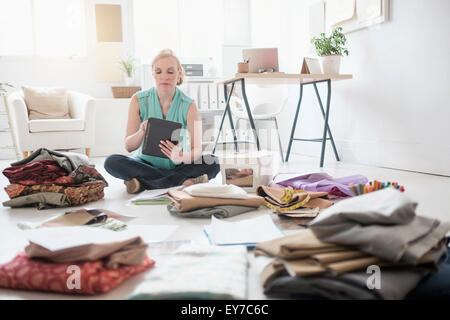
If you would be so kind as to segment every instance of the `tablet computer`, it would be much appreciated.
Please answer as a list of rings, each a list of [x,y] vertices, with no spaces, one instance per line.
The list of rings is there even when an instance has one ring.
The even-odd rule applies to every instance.
[[[169,140],[176,145],[179,141],[182,125],[181,123],[152,117],[148,118],[148,123],[144,140],[142,149],[142,153],[146,155],[159,157],[164,158],[168,158],[160,149],[159,145],[161,140]]]

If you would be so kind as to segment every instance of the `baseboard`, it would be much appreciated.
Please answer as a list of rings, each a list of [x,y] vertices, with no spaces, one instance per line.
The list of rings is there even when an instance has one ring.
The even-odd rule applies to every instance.
[[[450,176],[450,148],[445,149],[445,145],[412,143],[406,143],[391,141],[361,142],[346,141],[335,141],[338,153],[341,160],[347,162],[417,172],[447,176]],[[321,143],[315,143],[293,142],[291,153],[304,156],[310,156],[319,157],[321,150]],[[328,141],[325,152],[325,159],[332,159],[334,156],[331,144]]]

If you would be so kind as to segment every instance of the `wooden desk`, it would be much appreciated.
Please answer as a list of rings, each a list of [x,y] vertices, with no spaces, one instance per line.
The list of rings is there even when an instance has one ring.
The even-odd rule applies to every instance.
[[[236,152],[238,152],[238,143],[252,143],[248,141],[238,141],[236,136],[229,103],[236,82],[241,82],[242,94],[249,120],[255,139],[258,151],[260,148],[259,140],[254,122],[245,91],[245,83],[254,84],[271,84],[275,85],[284,84],[297,84],[300,88],[299,99],[291,131],[290,139],[285,161],[289,161],[290,152],[293,141],[299,141],[322,142],[322,147],[320,163],[320,167],[323,167],[326,140],[330,140],[335,154],[336,160],[340,161],[328,123],[331,94],[331,81],[335,81],[351,79],[353,75],[345,74],[297,74],[275,73],[237,73],[234,77],[223,78],[216,81],[217,84],[223,84],[226,103],[218,133],[212,152],[214,153],[223,125],[226,114],[228,116],[233,134],[234,142],[220,142],[221,144],[234,143]],[[302,99],[303,85],[313,84],[322,114],[324,118],[323,138],[305,139],[294,138],[294,135]],[[317,87],[319,82],[326,82],[328,90],[326,110],[325,112]],[[227,86],[231,84],[231,89],[228,94]]]

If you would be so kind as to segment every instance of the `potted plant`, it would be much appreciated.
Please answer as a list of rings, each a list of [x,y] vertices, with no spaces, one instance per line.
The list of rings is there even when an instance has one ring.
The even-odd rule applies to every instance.
[[[125,82],[126,86],[128,86],[132,85],[132,78],[134,73],[136,69],[136,62],[135,58],[131,55],[127,54],[125,58],[120,60],[119,59],[119,64],[125,76]]]
[[[348,51],[345,46],[347,40],[345,36],[342,32],[342,27],[338,27],[333,30],[331,35],[328,37],[323,33],[321,33],[319,38],[315,37],[311,39],[311,43],[313,43],[315,47],[317,53],[320,57],[322,68],[322,72],[325,74],[339,74],[340,64],[341,59],[343,54],[348,55]]]

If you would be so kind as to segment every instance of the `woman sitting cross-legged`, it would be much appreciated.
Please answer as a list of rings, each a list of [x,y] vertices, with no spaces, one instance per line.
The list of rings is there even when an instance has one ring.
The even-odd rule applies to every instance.
[[[136,193],[146,189],[155,189],[206,182],[215,177],[220,170],[217,157],[210,155],[202,155],[202,120],[197,109],[195,102],[176,87],[183,83],[184,72],[178,59],[171,50],[167,49],[160,52],[154,59],[152,65],[152,73],[157,86],[147,90],[138,92],[132,97],[129,108],[125,142],[125,147],[128,152],[138,150],[136,156],[133,158],[118,154],[108,156],[104,164],[105,170],[113,176],[124,180],[128,193]],[[142,154],[142,147],[149,117],[164,119],[181,123],[182,127],[179,144],[175,145],[170,141],[161,141],[159,146],[162,152],[167,158],[154,157]],[[188,138],[190,138],[190,149],[188,149]]]

